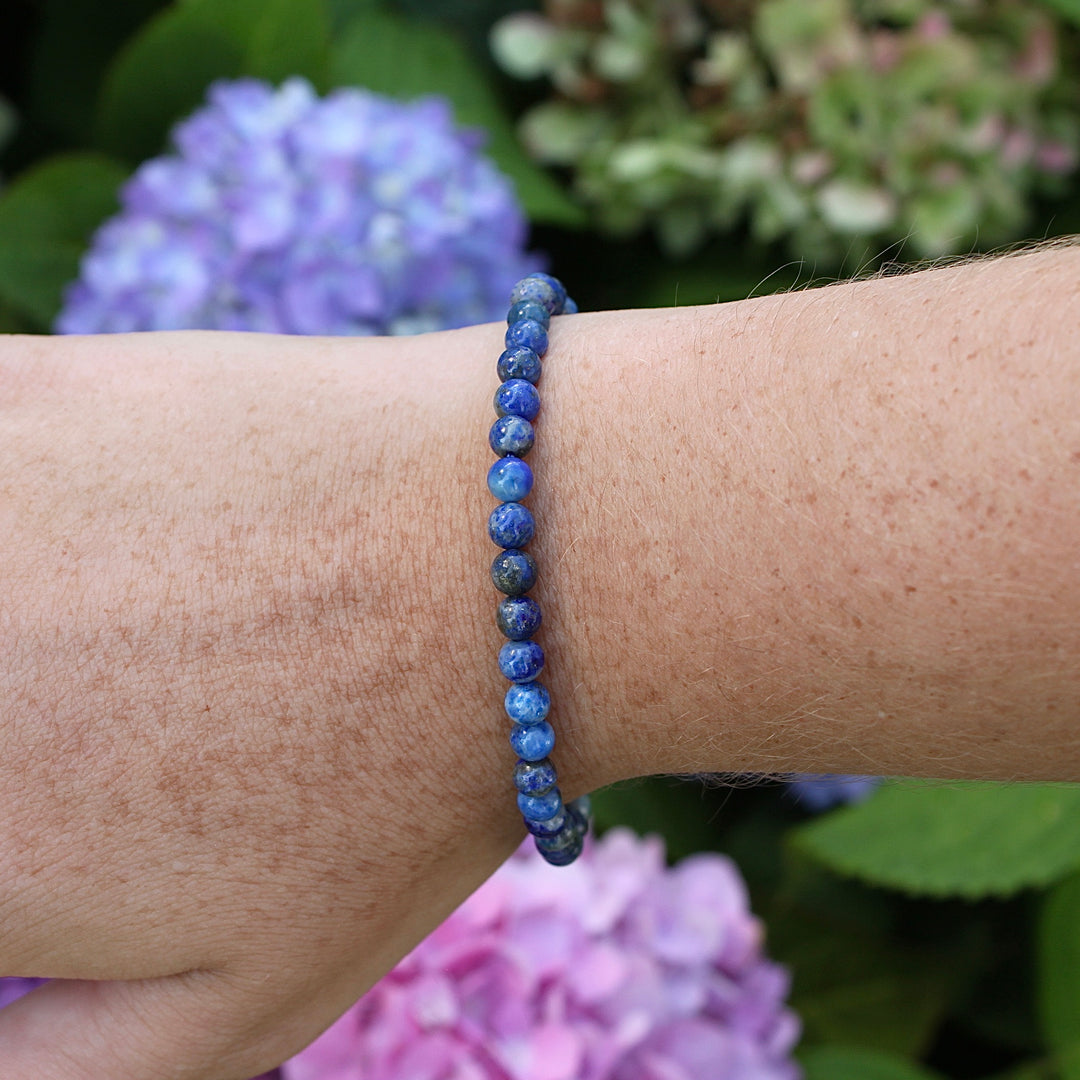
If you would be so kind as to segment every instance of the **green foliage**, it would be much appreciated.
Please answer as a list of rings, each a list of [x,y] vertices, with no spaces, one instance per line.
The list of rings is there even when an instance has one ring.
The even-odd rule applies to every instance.
[[[547,174],[529,161],[519,144],[511,124],[475,57],[449,30],[373,8],[352,18],[333,47],[330,65],[330,81],[335,85],[355,85],[405,100],[428,94],[444,94],[452,103],[459,124],[482,127],[488,134],[487,152],[514,183],[519,199],[532,221],[574,225],[583,224],[582,212]]]
[[[1048,1047],[1062,1055],[1061,1068],[1062,1080],[1080,1080],[1080,874],[1076,874],[1059,883],[1045,898],[1040,920],[1038,949],[1040,1017]]]
[[[798,848],[837,872],[854,876],[873,884],[917,894],[971,898],[1008,895],[1022,888],[1046,886],[1080,867],[1080,786],[958,782],[950,783],[907,780],[887,783],[874,798],[859,806],[843,809],[796,831],[793,838]]]
[[[938,1080],[938,1074],[925,1070],[908,1061],[872,1051],[834,1046],[822,1046],[809,1050],[801,1056],[805,1071],[805,1080]]]
[[[1076,25],[1080,26],[1080,0],[1042,0],[1047,7]]]
[[[79,259],[93,229],[116,208],[117,190],[126,173],[118,163],[100,155],[74,154],[53,158],[27,172],[0,194],[0,305],[8,310],[4,321],[10,326],[22,317],[35,329],[47,329],[59,310],[64,286],[76,276]]]
[[[134,163],[161,151],[170,127],[199,104],[214,79],[249,75],[277,82],[291,75],[304,75],[320,88],[325,89],[329,44],[329,20],[323,0],[182,0],[155,17],[122,49],[106,75],[95,127],[101,147]]]

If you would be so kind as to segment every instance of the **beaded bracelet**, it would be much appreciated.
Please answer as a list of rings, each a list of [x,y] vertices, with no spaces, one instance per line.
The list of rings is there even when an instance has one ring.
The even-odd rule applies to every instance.
[[[522,501],[532,489],[533,473],[524,458],[535,443],[532,422],[539,412],[540,398],[536,388],[548,343],[547,330],[552,315],[575,313],[577,308],[558,279],[538,272],[520,280],[511,292],[504,351],[499,358],[497,371],[501,382],[494,399],[497,416],[489,435],[490,446],[499,457],[488,472],[488,488],[500,503],[490,515],[488,529],[491,540],[503,549],[493,562],[490,575],[497,589],[506,595],[497,608],[496,623],[508,640],[499,651],[498,663],[503,675],[511,681],[503,704],[512,724],[510,743],[518,758],[513,775],[519,809],[540,853],[551,865],[568,865],[581,853],[589,824],[589,797],[583,796],[564,805],[557,784],[557,774],[549,756],[555,744],[555,734],[547,719],[551,705],[549,691],[536,680],[544,664],[544,650],[531,638],[541,625],[540,606],[527,594],[536,582],[538,567],[532,556],[522,549],[534,536],[534,518]]]

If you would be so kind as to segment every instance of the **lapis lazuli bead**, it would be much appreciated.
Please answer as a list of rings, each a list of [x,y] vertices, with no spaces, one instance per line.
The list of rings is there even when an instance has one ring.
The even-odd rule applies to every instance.
[[[497,365],[497,373],[500,380],[504,382],[513,379],[523,379],[534,384],[538,382],[542,371],[542,362],[533,350],[523,346],[519,346],[506,350],[500,355]]]
[[[530,348],[541,357],[546,353],[548,346],[548,332],[542,324],[530,319],[521,319],[509,325],[505,334],[504,341],[507,348],[515,346],[525,346]]]
[[[539,676],[544,664],[544,653],[542,647],[534,641],[508,641],[500,648],[498,656],[499,667],[504,677],[516,684],[530,683]]]
[[[552,837],[536,836],[534,841],[538,850],[542,856],[549,864],[557,866],[568,865],[576,860],[583,850],[584,844],[584,834],[578,830],[561,832]]]
[[[535,821],[551,820],[563,807],[561,796],[558,787],[554,787],[542,794],[534,795],[519,793],[517,799],[519,809],[524,818]]]
[[[552,289],[555,295],[555,305],[554,309],[549,309],[553,315],[564,312],[564,308],[567,298],[567,292],[565,287],[560,280],[549,274],[542,272],[534,272],[527,277],[547,283]]]
[[[533,384],[523,379],[511,379],[502,383],[496,392],[494,399],[494,407],[498,416],[515,415],[531,422],[539,414],[540,402],[539,393]]]
[[[538,837],[548,837],[556,835],[564,829],[568,820],[566,808],[558,812],[550,819],[538,821],[527,818],[522,819],[529,832]]]
[[[555,732],[547,721],[537,724],[525,726],[516,724],[511,728],[510,741],[512,747],[519,757],[528,760],[539,760],[549,756],[555,744]]]
[[[550,695],[545,686],[534,681],[528,683],[511,685],[507,690],[504,699],[504,707],[507,715],[515,724],[523,726],[535,725],[545,721],[549,713],[551,702]]]
[[[559,293],[547,279],[550,275],[536,276],[531,275],[520,280],[513,288],[510,295],[510,305],[527,300],[531,300],[541,304],[551,314],[556,314],[561,307]]]
[[[529,591],[535,584],[537,577],[537,564],[528,553],[515,549],[507,549],[496,556],[491,569],[492,580],[498,590],[510,596],[519,596]]]
[[[518,502],[530,493],[533,483],[532,470],[526,462],[519,458],[510,455],[499,458],[489,469],[487,481],[490,493],[497,499],[503,502]]]
[[[576,314],[579,310],[578,306],[572,298],[567,297],[560,312],[562,314]]]
[[[591,814],[591,797],[587,794],[583,794],[569,803],[567,808],[570,813],[576,817],[578,825],[583,831],[587,831],[589,818]]]
[[[516,789],[521,793],[533,795],[544,793],[557,783],[557,775],[554,765],[549,758],[533,762],[519,759],[514,769],[513,778]]]
[[[506,597],[499,603],[496,613],[496,622],[501,633],[512,641],[524,641],[531,637],[539,630],[542,620],[542,614],[539,604],[528,596]]]
[[[531,540],[534,534],[535,526],[532,514],[523,504],[516,502],[501,503],[494,509],[489,517],[488,528],[489,535],[493,542],[504,548],[521,548]]]
[[[519,416],[508,414],[496,419],[489,433],[489,444],[494,452],[500,456],[509,455],[524,457],[534,445],[534,432],[531,422]]]
[[[531,300],[522,300],[512,305],[509,309],[506,320],[508,325],[527,319],[537,322],[545,329],[549,328],[551,315],[543,305]]]

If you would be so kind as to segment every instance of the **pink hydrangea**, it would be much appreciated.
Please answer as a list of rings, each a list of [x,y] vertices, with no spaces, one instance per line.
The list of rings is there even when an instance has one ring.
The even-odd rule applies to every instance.
[[[667,869],[662,841],[617,829],[587,844],[584,855],[571,866],[552,871],[528,842],[476,893],[314,1043],[283,1066],[284,1080],[597,1080],[795,1080],[802,1075],[789,1054],[799,1035],[799,1019],[784,1005],[789,986],[788,971],[762,956],[763,925],[750,914],[745,886],[730,859],[701,853]]]

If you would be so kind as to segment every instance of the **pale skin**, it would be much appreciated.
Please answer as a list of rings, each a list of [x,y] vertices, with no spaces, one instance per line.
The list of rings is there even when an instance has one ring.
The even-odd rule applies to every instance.
[[[0,975],[61,978],[0,1013],[4,1080],[238,1080],[275,1065],[311,1040],[497,868],[525,835],[513,803],[490,579],[486,436],[502,329],[495,324],[414,339],[325,340],[200,333],[0,340]],[[709,308],[587,314],[554,320],[533,456],[545,646],[562,791],[567,799],[628,776],[667,772],[799,770],[1080,781],[1080,250],[1069,248]]]

